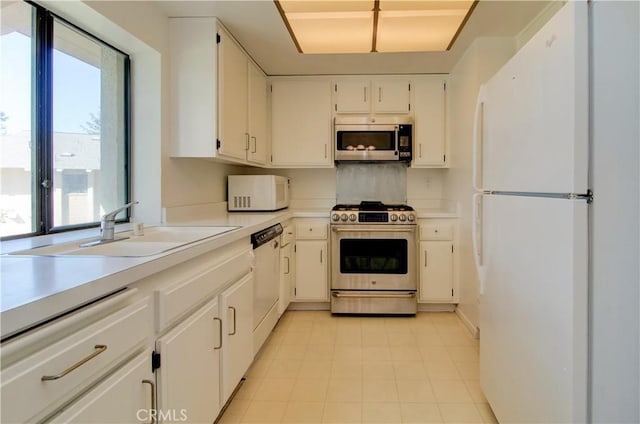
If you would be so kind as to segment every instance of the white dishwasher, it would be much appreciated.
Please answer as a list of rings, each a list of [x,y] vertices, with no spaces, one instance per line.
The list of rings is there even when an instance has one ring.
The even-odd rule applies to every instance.
[[[280,237],[283,231],[281,224],[276,224],[251,235],[251,240],[254,251],[254,314],[253,324],[254,352],[258,351],[274,327],[279,317],[278,308],[278,302],[280,291]]]

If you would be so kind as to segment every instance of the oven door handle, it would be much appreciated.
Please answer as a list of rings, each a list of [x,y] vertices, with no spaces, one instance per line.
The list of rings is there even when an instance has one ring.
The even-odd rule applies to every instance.
[[[339,228],[333,227],[331,231],[338,232],[369,232],[367,233],[376,232],[415,232],[416,228],[374,228],[376,229],[369,228],[365,229],[349,228]]]
[[[397,294],[380,292],[382,293],[367,293],[351,294],[347,294],[339,292],[332,292],[332,296],[338,298],[412,298],[416,296],[416,293],[405,293]]]

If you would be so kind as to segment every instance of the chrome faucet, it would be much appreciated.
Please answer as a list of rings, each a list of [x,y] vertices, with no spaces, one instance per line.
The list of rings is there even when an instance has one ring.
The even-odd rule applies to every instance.
[[[100,242],[114,241],[115,218],[119,213],[135,204],[139,204],[139,200],[134,202],[131,202],[113,211],[109,212],[102,216],[101,221],[101,237]]]

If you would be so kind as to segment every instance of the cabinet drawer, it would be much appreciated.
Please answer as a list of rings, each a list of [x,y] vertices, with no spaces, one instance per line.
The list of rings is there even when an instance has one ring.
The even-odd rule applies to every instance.
[[[2,422],[23,422],[40,420],[57,409],[65,402],[82,392],[90,385],[99,379],[125,358],[143,346],[149,333],[150,314],[148,301],[146,300],[125,308],[69,336],[64,338],[4,370],[2,374]]]
[[[421,225],[420,230],[420,235],[421,240],[453,240],[453,224],[449,223],[440,223],[438,224],[429,224]]]
[[[155,290],[156,320],[156,330],[160,331],[174,323],[195,307],[222,289],[229,283],[237,280],[250,271],[251,267],[251,256],[252,252],[249,248],[192,277],[169,284]]]
[[[322,220],[307,220],[296,223],[296,239],[327,239],[327,225],[326,221]]]
[[[284,246],[291,243],[295,240],[295,235],[294,228],[296,228],[292,225],[288,225],[284,227],[282,237],[282,245]]]
[[[140,354],[75,402],[52,419],[50,423],[77,423],[86,424],[93,423],[97,424],[104,423],[147,423],[141,419],[148,417],[155,405],[151,402],[155,395],[155,387],[153,383],[153,377],[151,361],[151,351],[147,350]]]

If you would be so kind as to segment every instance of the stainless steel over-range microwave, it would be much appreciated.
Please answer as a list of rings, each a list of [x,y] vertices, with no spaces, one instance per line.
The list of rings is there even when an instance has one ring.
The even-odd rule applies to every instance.
[[[410,162],[412,158],[412,142],[413,128],[411,116],[387,116],[383,115],[377,116],[337,116],[334,120],[335,161],[397,161]]]

